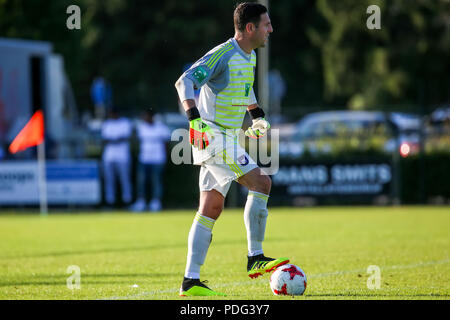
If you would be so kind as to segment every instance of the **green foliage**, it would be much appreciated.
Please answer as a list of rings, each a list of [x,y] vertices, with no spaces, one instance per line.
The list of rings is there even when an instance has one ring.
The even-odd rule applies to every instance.
[[[449,27],[444,12],[448,12],[449,4],[442,1],[389,2],[385,1],[338,1],[320,0],[316,2],[318,11],[325,18],[330,30],[321,33],[313,24],[307,30],[311,43],[320,49],[323,68],[324,87],[323,96],[326,103],[344,104],[353,109],[372,109],[395,104],[428,104],[445,102],[448,96],[444,89],[450,85],[449,79],[443,74],[436,74],[437,69],[450,70],[449,60],[445,58],[450,52]],[[381,13],[381,30],[369,30],[365,23],[368,16],[365,9],[372,4],[380,5]]]
[[[338,106],[359,109],[389,108],[393,105],[423,106],[434,109],[437,104],[448,102],[450,63],[448,58],[450,51],[449,2],[445,1],[325,0],[285,0],[271,1],[269,9],[274,29],[270,44],[271,67],[279,69],[287,82],[287,94],[283,102],[286,107],[304,105]],[[233,36],[232,12],[236,1],[220,0],[212,2],[207,0],[185,1],[169,0],[162,2],[138,0],[134,1],[116,0],[106,1],[84,0],[73,1],[15,0],[1,0],[0,5],[0,36],[49,41],[53,42],[56,52],[64,55],[66,67],[79,105],[82,109],[90,108],[89,86],[96,75],[105,76],[113,85],[115,103],[130,110],[151,106],[166,110],[177,111],[177,96],[173,85],[187,63],[193,62],[214,46]],[[82,30],[68,30],[65,26],[67,5],[80,5],[82,15]],[[381,8],[381,30],[370,30],[366,27],[367,7],[374,4]]]
[[[427,126],[425,130],[425,138],[424,149],[427,154],[436,153],[450,153],[450,122],[446,121],[443,125]]]
[[[177,107],[177,97],[174,84],[178,76],[182,73],[184,65],[200,57],[214,45],[233,35],[231,23],[224,27],[228,17],[224,17],[223,12],[232,12],[231,4],[222,2],[216,5],[215,10],[209,11],[209,1],[197,1],[196,4],[172,0],[161,2],[137,1],[131,2],[118,1],[93,2],[86,9],[90,16],[92,26],[88,28],[86,43],[88,50],[87,63],[90,67],[88,78],[98,75],[102,75],[113,83],[116,104],[137,109],[148,106],[174,111]]]
[[[82,18],[82,30],[69,31],[66,26],[66,20],[68,16],[66,12],[67,7],[74,3],[74,1],[68,0],[49,1],[27,0],[4,0],[0,2],[0,37],[25,39],[30,40],[48,41],[52,43],[55,52],[62,55],[65,60],[65,68],[74,87],[76,96],[79,96],[80,90],[86,90],[79,85],[85,74],[85,69],[84,58],[87,53],[80,45],[87,29]]]

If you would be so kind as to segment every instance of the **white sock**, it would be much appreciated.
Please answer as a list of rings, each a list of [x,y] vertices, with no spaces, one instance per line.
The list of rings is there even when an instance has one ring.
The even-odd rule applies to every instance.
[[[187,262],[184,276],[187,278],[198,279],[200,278],[200,269],[203,264],[205,260],[208,249],[212,239],[212,229],[214,225],[215,220],[208,217],[204,216],[199,212],[197,212],[190,230],[188,240],[188,247]]]
[[[244,211],[244,220],[247,232],[248,250],[248,256],[254,256],[259,254],[263,254],[262,243],[264,239],[267,218],[268,216],[267,203],[269,196],[265,194],[253,191],[249,191]]]

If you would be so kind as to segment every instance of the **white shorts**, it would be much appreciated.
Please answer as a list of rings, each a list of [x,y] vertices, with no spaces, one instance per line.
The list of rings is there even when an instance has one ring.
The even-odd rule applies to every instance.
[[[220,192],[225,198],[231,185],[232,181],[236,180],[254,169],[259,167],[254,160],[246,153],[244,149],[239,146],[237,148],[236,157],[230,157],[225,150],[221,153],[207,160],[202,163],[199,178],[199,187],[200,191],[209,191],[213,190]]]

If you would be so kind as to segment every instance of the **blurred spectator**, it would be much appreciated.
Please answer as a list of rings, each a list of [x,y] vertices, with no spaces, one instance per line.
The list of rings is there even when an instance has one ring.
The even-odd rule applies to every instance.
[[[103,122],[101,132],[102,141],[104,146],[102,158],[104,174],[105,192],[105,200],[110,207],[116,203],[116,177],[118,176],[121,185],[122,199],[123,203],[128,205],[131,203],[132,197],[130,171],[130,147],[129,142],[132,132],[132,124],[127,118],[119,116],[118,110],[113,108],[109,110],[108,119]]]
[[[2,160],[6,158],[6,153],[4,149],[3,143],[0,140],[0,160]]]
[[[156,212],[162,209],[161,201],[163,193],[163,183],[162,176],[167,157],[166,153],[167,145],[167,141],[170,140],[170,131],[168,127],[161,122],[155,120],[153,111],[150,108],[143,113],[143,120],[138,122],[137,127],[137,134],[140,144],[140,148],[138,162],[138,170],[137,174],[138,180],[137,201],[132,205],[131,209],[136,212],[144,211],[147,207],[150,211]],[[150,194],[150,203],[146,206],[147,194]],[[151,183],[151,192],[147,192],[147,185]]]
[[[96,77],[93,81],[91,87],[91,98],[93,102],[95,110],[95,114],[97,118],[103,119],[105,117],[106,109],[111,107],[112,101],[112,89],[109,83],[106,82],[103,77]]]

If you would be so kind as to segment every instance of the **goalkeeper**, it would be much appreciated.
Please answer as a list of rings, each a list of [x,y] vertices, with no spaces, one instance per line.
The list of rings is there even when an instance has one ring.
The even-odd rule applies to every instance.
[[[238,143],[238,134],[248,110],[254,124],[244,133],[251,138],[258,139],[266,134],[270,127],[262,109],[258,106],[253,89],[254,75],[256,60],[254,49],[264,46],[273,30],[266,7],[256,3],[240,3],[234,11],[234,21],[235,33],[234,37],[214,48],[195,63],[178,79],[175,85],[179,96],[190,123],[190,142],[193,147],[194,164],[201,166],[199,179],[200,197],[200,204],[189,233],[187,261],[184,277],[180,291],[181,296],[206,296],[224,295],[212,290],[200,281],[200,269],[204,262],[212,237],[212,230],[223,209],[225,198],[232,182],[236,181],[249,189],[244,212],[244,222],[246,227],[248,243],[247,272],[252,279],[290,261],[286,258],[273,259],[265,256],[262,247],[268,213],[267,206],[272,180],[262,172],[255,162]],[[198,105],[196,106],[194,92],[195,88],[201,88]]]

